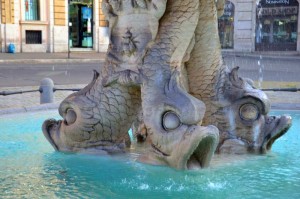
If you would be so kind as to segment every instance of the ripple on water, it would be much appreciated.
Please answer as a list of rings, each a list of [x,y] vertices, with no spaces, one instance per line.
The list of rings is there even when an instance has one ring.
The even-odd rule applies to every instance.
[[[300,121],[300,115],[295,113],[292,129],[275,143],[272,152],[264,156],[225,156],[215,155],[210,168],[197,171],[178,171],[171,168],[147,165],[135,162],[139,154],[134,153],[121,157],[105,157],[59,153],[54,151],[42,134],[41,129],[42,122],[49,117],[58,117],[56,113],[49,112],[42,115],[31,114],[18,118],[11,116],[0,119],[0,198],[123,198],[233,198],[300,198],[300,136],[298,132]]]

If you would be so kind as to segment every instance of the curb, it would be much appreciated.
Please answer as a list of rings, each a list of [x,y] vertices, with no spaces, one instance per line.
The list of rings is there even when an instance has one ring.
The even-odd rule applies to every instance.
[[[28,107],[16,108],[12,108],[8,109],[0,110],[0,116],[3,115],[14,114],[30,112],[40,111],[44,111],[49,110],[58,109],[59,105],[60,104],[54,103],[48,103],[50,104],[46,104],[34,106]]]
[[[270,59],[282,59],[286,60],[293,59],[299,59],[300,61],[300,52],[290,52],[286,51],[282,52],[270,52],[272,53],[264,52],[259,52],[261,53],[255,52],[239,52],[222,50],[222,54],[225,58],[226,56],[245,57],[253,58]]]
[[[298,103],[290,104],[292,103],[275,103],[271,105],[271,111],[272,109],[275,110],[300,110],[300,104]]]
[[[103,63],[105,60],[105,58],[99,59],[83,59],[77,58],[63,59],[59,59],[53,58],[55,59],[48,58],[45,59],[10,59],[6,60],[4,59],[0,60],[0,63],[6,64],[15,63],[25,63],[30,64],[30,63],[34,64],[45,63]],[[290,55],[280,55],[254,54],[234,52],[222,52],[223,57],[228,57],[232,56],[237,57],[245,57],[259,59],[274,59],[289,60],[291,59],[296,60],[300,60],[300,54]]]
[[[222,56],[225,57],[233,56],[236,57],[244,57],[260,59],[274,59],[289,60],[291,59],[296,60],[300,60],[300,54],[286,55],[283,54],[283,55],[278,54],[278,55],[259,54],[244,53],[234,52],[233,52],[222,52]]]
[[[101,63],[105,61],[104,59],[74,59],[70,58],[72,59],[23,59],[5,60],[0,60],[0,63],[8,64],[13,63],[33,64],[46,63]]]

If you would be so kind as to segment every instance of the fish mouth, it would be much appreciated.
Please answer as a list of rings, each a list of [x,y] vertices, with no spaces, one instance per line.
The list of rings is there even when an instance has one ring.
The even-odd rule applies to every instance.
[[[262,145],[261,152],[264,153],[270,151],[273,144],[277,139],[283,135],[288,131],[292,124],[292,120],[291,116],[285,115],[284,115],[280,117],[274,117],[274,116],[267,119],[269,119],[271,118],[273,120],[266,125],[266,126],[271,128],[271,129],[267,135],[266,135]]]
[[[202,137],[198,142],[198,143],[194,145],[196,147],[193,147],[190,151],[190,153],[188,153],[185,165],[186,169],[191,170],[195,170],[205,168],[209,166],[210,162],[215,151],[218,143],[219,137],[219,133],[217,128],[213,126],[208,126],[205,134],[200,137]]]
[[[211,137],[207,137],[200,141],[200,142],[196,148],[187,160],[186,167],[188,170],[192,170],[204,168],[208,167],[215,149],[215,138]]]
[[[54,131],[55,133],[60,129],[61,121],[61,120],[56,121],[55,119],[49,119],[45,121],[44,122],[42,126],[42,129],[43,133],[46,138],[57,152],[59,149],[57,145],[55,143],[53,139],[53,136],[52,138]]]
[[[176,144],[172,146],[172,152],[168,153],[162,151],[161,145],[157,145],[151,144],[152,148],[151,153],[147,153],[140,157],[139,161],[150,164],[157,165],[167,165],[176,169],[181,170],[198,170],[203,168],[208,167],[216,148],[219,141],[219,130],[214,126],[209,126],[205,127],[201,126],[193,125],[186,129],[180,141]]]

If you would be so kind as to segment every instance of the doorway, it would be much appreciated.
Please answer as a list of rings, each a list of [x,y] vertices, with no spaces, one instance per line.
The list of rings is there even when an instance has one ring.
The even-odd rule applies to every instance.
[[[225,1],[224,10],[224,14],[220,17],[218,19],[218,26],[220,42],[222,49],[233,49],[234,47],[234,17],[235,7],[233,3],[229,1]]]
[[[70,21],[69,31],[70,47],[81,48],[93,48],[93,5],[92,0],[71,0],[69,6],[69,23]]]

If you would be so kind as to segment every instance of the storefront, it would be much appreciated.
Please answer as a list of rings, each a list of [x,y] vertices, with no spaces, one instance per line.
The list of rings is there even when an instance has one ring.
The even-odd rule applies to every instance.
[[[69,20],[70,30],[69,28],[70,47],[77,48],[93,48],[93,0],[70,0],[69,9]]]
[[[296,51],[297,49],[298,20],[298,16],[299,4],[297,0],[261,0],[257,7],[256,14],[256,21],[255,44],[255,50],[260,51]]]
[[[218,23],[219,35],[221,46],[224,49],[233,49],[234,45],[234,13],[235,7],[233,3],[229,1],[226,1],[225,4],[224,10],[224,14],[218,19]]]
[[[16,47],[16,52],[68,52],[70,46],[72,51],[87,51],[106,52],[109,41],[109,31],[108,24],[101,10],[102,0],[2,0],[5,4],[2,3],[1,12],[6,14],[2,16],[0,26],[0,51],[5,52],[9,43],[14,43]],[[283,51],[300,52],[300,23],[299,6],[300,0],[226,0],[224,14],[218,20],[219,35],[222,48],[226,51],[246,52],[263,51]]]

